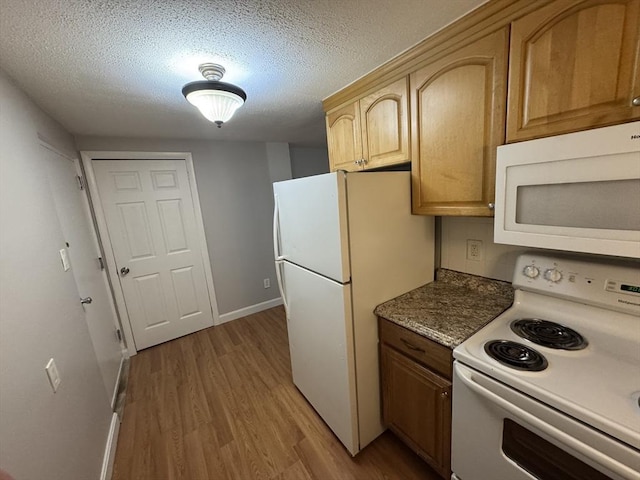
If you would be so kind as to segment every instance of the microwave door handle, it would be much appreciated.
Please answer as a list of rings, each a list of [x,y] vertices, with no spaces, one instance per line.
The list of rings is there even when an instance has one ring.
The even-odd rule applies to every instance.
[[[280,255],[279,245],[280,243],[280,233],[279,210],[278,196],[277,193],[274,197],[273,236],[274,252],[276,275],[278,287],[280,292],[287,320],[289,317],[289,309],[285,294],[281,270],[284,257]]]
[[[531,425],[567,446],[624,478],[634,478],[638,473],[630,468],[605,455],[591,446],[587,445],[544,421],[507,401],[474,381],[469,370],[465,367],[456,362],[454,367],[460,379],[469,389],[500,407],[514,416]]]

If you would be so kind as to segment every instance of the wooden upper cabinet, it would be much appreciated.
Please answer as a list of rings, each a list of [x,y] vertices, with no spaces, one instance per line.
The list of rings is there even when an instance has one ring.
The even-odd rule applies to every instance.
[[[331,171],[342,170],[351,171],[358,170],[359,166],[356,162],[362,158],[362,148],[360,122],[360,113],[358,101],[333,111],[327,114],[326,119],[328,149]]]
[[[401,163],[409,161],[409,119],[408,78],[405,77],[365,97],[360,100],[360,112],[362,123],[362,135],[363,157],[366,161],[365,168],[374,168]]]
[[[634,107],[633,98],[640,104],[640,61],[638,57],[640,49],[640,0],[592,0],[579,2],[567,0],[558,0],[513,22],[511,34],[507,129],[507,142],[563,133],[628,121],[640,118],[640,105]]]
[[[382,167],[409,161],[409,114],[407,77],[403,78],[366,96],[355,102],[329,112],[326,117],[327,135],[331,171],[342,169],[349,171]]]
[[[468,45],[412,73],[410,79],[412,114],[412,209],[414,214],[488,216],[493,215],[492,205],[494,201],[496,147],[504,143],[508,41],[508,28],[503,28]]]

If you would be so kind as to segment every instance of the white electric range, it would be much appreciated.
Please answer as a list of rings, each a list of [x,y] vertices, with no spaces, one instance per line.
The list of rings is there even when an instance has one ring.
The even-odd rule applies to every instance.
[[[454,350],[452,461],[453,478],[463,480],[640,480],[640,266],[637,262],[532,254],[520,255],[515,269],[513,285],[516,290],[513,306]]]

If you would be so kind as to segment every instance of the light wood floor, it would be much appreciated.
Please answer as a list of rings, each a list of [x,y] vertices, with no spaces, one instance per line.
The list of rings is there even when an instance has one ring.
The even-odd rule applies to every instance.
[[[284,311],[278,307],[196,333],[143,351],[132,358],[128,390],[117,450],[113,480],[153,479],[224,480],[290,479],[295,480],[370,479],[435,480],[440,478],[388,431],[353,459],[292,383]]]

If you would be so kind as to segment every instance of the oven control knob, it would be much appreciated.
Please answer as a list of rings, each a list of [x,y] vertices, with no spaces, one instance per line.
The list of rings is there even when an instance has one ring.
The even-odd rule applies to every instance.
[[[540,272],[538,268],[534,265],[528,265],[523,268],[523,273],[526,277],[534,279],[539,276]]]
[[[554,283],[558,282],[563,278],[562,273],[558,270],[554,268],[552,269],[547,269],[544,274],[544,278]]]

